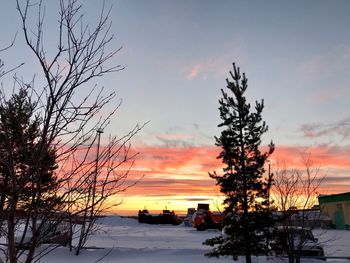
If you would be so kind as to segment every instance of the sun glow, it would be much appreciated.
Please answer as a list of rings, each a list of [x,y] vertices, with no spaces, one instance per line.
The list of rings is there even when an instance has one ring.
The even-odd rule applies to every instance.
[[[215,171],[221,175],[223,164],[217,157],[220,149],[214,146],[182,147],[167,147],[147,146],[145,147],[135,147],[134,150],[141,153],[130,173],[126,181],[131,184],[138,182],[135,186],[128,188],[126,192],[119,193],[118,196],[109,200],[113,208],[109,209],[110,213],[127,214],[136,214],[139,209],[148,209],[152,211],[159,211],[166,208],[181,213],[185,213],[189,207],[197,207],[197,203],[209,203],[213,210],[220,208],[223,200],[218,187],[213,179],[209,177],[208,172]],[[318,192],[324,194],[328,194],[348,191],[347,186],[350,182],[348,175],[350,166],[350,162],[346,158],[341,149],[338,151],[324,147],[302,149],[295,147],[287,147],[279,146],[269,162],[273,173],[276,164],[280,160],[285,161],[290,168],[301,168],[300,161],[301,151],[310,151],[312,159],[316,162],[315,166],[320,168],[326,175],[323,184],[319,187]],[[142,180],[138,181],[143,176]]]
[[[169,196],[165,197],[153,196],[127,196],[115,199],[115,202],[118,202],[122,201],[120,205],[111,210],[111,213],[114,213],[122,215],[136,215],[138,210],[147,209],[151,212],[156,213],[160,212],[164,209],[174,210],[178,214],[186,214],[188,208],[196,208],[198,203],[209,203],[211,210],[216,211],[221,211],[222,209],[221,202],[222,204],[222,199],[218,196],[210,196],[202,195],[200,196]]]

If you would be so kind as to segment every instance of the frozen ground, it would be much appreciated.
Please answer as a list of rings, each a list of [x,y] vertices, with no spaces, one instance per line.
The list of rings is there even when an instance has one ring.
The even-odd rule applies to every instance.
[[[203,255],[211,248],[200,244],[206,239],[219,234],[215,230],[209,231],[199,232],[192,228],[181,226],[150,225],[144,224],[140,224],[135,220],[116,217],[107,217],[100,221],[101,229],[98,233],[94,234],[88,246],[97,248],[82,251],[82,255],[76,256],[66,248],[59,248],[40,261],[54,263],[62,262],[85,263],[91,262],[124,263],[199,263],[217,262],[220,263],[235,262],[228,258],[208,258]],[[321,242],[327,242],[324,245],[326,254],[332,256],[350,256],[350,231],[340,231],[330,230],[326,232],[318,229],[315,233],[319,238]],[[253,262],[258,263],[265,263],[288,262],[287,259],[281,259],[261,257],[253,257]],[[346,260],[339,260],[332,259],[331,262],[350,262]],[[325,261],[309,260],[303,262],[323,262]],[[238,262],[245,262],[242,257]]]

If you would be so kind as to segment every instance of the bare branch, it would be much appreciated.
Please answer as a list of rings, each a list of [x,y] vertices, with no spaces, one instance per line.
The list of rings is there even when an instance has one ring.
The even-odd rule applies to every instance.
[[[59,0],[59,10],[57,44],[55,52],[49,53],[45,42],[44,27],[46,19],[44,1],[16,0],[18,13],[21,20],[25,44],[40,66],[40,72],[34,75],[33,79],[27,82],[15,76],[14,81],[21,91],[25,91],[24,104],[31,105],[27,125],[34,134],[29,138],[25,137],[27,133],[19,128],[15,131],[10,124],[16,124],[16,118],[10,118],[13,122],[7,122],[3,114],[0,119],[0,153],[5,161],[0,167],[0,179],[6,175],[8,180],[0,180],[5,188],[10,188],[0,198],[1,210],[7,213],[7,232],[8,248],[3,251],[11,263],[38,261],[58,245],[52,245],[38,251],[36,247],[46,241],[44,231],[48,225],[70,224],[70,239],[76,222],[82,223],[79,234],[80,238],[76,253],[83,247],[93,230],[96,217],[106,209],[118,204],[108,204],[109,198],[127,190],[142,179],[142,174],[132,181],[127,180],[130,175],[130,171],[138,154],[132,151],[130,141],[147,124],[137,125],[128,133],[121,137],[110,136],[108,142],[97,144],[96,132],[107,128],[121,104],[121,100],[117,101],[113,109],[106,113],[106,106],[113,104],[116,97],[115,92],[106,93],[104,89],[90,84],[93,80],[123,69],[122,65],[113,65],[112,60],[121,48],[111,49],[113,36],[110,32],[111,26],[109,18],[111,10],[106,10],[103,4],[101,13],[93,27],[85,23],[81,5],[75,0]],[[15,239],[15,231],[19,224],[23,224],[24,230],[19,241]],[[0,93],[0,108],[10,105],[4,95]],[[27,251],[17,249],[16,243],[29,246]],[[14,144],[13,136],[18,130],[20,133]],[[31,234],[30,242],[27,239],[27,232]],[[35,26],[31,25],[30,21],[36,21]],[[87,92],[82,96],[82,89]],[[2,174],[2,169],[8,172]]]

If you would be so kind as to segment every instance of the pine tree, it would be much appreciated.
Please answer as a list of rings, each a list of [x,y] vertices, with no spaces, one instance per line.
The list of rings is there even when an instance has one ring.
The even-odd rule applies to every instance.
[[[251,255],[266,253],[267,249],[263,234],[272,222],[269,211],[269,193],[272,177],[264,178],[264,163],[274,150],[274,144],[270,142],[267,152],[261,153],[259,149],[261,138],[268,128],[261,116],[264,105],[263,101],[255,103],[255,111],[251,112],[250,104],[246,100],[245,94],[247,87],[247,79],[243,72],[243,78],[240,73],[240,69],[233,64],[234,73],[230,72],[233,82],[226,79],[229,92],[234,96],[231,96],[222,89],[222,97],[219,101],[220,116],[223,121],[217,126],[223,128],[220,137],[215,137],[216,145],[223,149],[218,157],[224,163],[223,174],[219,175],[215,172],[209,173],[210,177],[215,179],[220,187],[220,191],[225,195],[224,204],[225,208],[224,230],[224,235],[206,240],[205,244],[215,247],[207,256],[232,256],[234,260],[240,255],[245,255],[247,263],[251,263]]]
[[[0,211],[5,212],[12,207],[14,210],[30,213],[35,208],[38,212],[42,212],[50,206],[50,202],[53,201],[57,188],[56,178],[53,171],[57,168],[56,161],[55,152],[53,148],[45,147],[41,144],[41,133],[40,129],[41,121],[39,117],[34,115],[35,103],[31,102],[25,89],[20,89],[19,94],[13,94],[9,100],[2,101],[0,108],[0,186],[1,190],[0,195]]]

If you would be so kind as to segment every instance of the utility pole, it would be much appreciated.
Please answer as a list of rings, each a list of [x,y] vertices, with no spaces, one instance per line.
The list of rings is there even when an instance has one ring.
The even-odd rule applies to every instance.
[[[92,195],[91,213],[90,218],[91,216],[91,220],[93,220],[94,214],[95,199],[96,191],[97,178],[98,174],[99,157],[100,139],[101,135],[103,132],[103,131],[100,127],[97,131],[97,150],[96,155],[95,168],[93,184]]]

